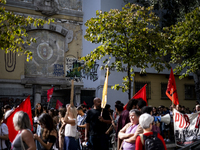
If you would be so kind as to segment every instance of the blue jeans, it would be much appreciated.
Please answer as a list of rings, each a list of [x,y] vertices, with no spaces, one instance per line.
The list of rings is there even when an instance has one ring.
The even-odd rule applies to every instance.
[[[109,139],[108,135],[104,134],[100,135],[91,135],[89,141],[90,139],[91,147],[92,145],[92,150],[109,150]]]

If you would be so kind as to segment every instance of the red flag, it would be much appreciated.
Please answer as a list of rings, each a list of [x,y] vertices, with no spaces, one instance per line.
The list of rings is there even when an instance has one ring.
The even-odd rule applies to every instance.
[[[177,91],[176,86],[175,80],[172,68],[171,69],[171,70],[169,78],[167,87],[166,94],[171,101],[176,105],[180,104],[179,103]]]
[[[19,132],[15,130],[13,122],[13,118],[16,112],[21,111],[26,112],[28,114],[31,124],[32,128],[33,126],[32,117],[31,104],[30,100],[30,96],[29,96],[13,111],[4,121],[8,127],[9,133],[9,138],[12,143],[15,137],[18,133]]]
[[[146,84],[131,98],[134,99],[132,98],[137,99],[142,98],[146,103],[148,106],[147,102],[146,93],[146,88],[147,84]],[[128,103],[123,107],[125,111],[126,108]]]
[[[83,104],[87,106],[86,102],[84,101],[83,100]]]
[[[49,102],[51,98],[53,93],[54,87],[50,88],[52,89],[47,90],[47,102]]]
[[[58,108],[62,107],[63,104],[58,100],[57,100],[55,109],[60,109]]]

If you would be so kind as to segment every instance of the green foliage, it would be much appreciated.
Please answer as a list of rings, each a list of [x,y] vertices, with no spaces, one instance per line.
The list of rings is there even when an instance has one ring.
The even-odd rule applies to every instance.
[[[178,22],[181,22],[184,18],[185,14],[186,14],[192,11],[200,5],[200,1],[198,0],[147,0],[149,1],[143,0],[137,0],[137,2],[145,6],[153,6],[155,11],[159,16],[161,19],[161,26],[164,27],[168,27],[172,25],[174,25]],[[125,0],[128,1],[130,0]]]
[[[196,73],[200,68],[200,46],[199,48],[200,42],[200,27],[199,29],[200,23],[200,8],[196,8],[195,10],[190,13],[186,14],[185,17],[184,21],[180,22],[179,21],[176,25],[169,27],[171,28],[165,28],[166,33],[166,37],[167,35],[169,40],[168,42],[168,46],[171,53],[171,62],[173,63],[177,63],[175,70],[177,73],[181,73],[182,69],[186,69],[186,72],[181,75],[180,78],[182,78],[186,76],[191,72]]]
[[[13,12],[6,11],[4,6],[1,6],[0,9],[0,49],[5,51],[5,53],[7,53],[11,51],[13,52],[17,52],[18,54],[19,55],[24,53],[27,57],[27,61],[30,61],[28,60],[32,59],[32,54],[29,50],[25,50],[24,47],[24,45],[29,45],[33,42],[35,42],[35,39],[30,37],[29,38],[25,28],[25,27],[31,24],[35,24],[33,25],[36,26],[42,25],[45,23],[47,23],[47,21],[40,19],[35,19],[31,17],[26,17],[14,14]],[[7,2],[4,0],[0,0],[0,4],[1,3],[5,4]],[[49,19],[48,22],[49,23],[53,21],[52,19]]]
[[[86,66],[90,68],[93,66],[96,60],[104,59],[103,63],[106,64],[112,62],[110,65],[110,68],[115,68],[115,70],[122,72],[124,71],[123,66],[126,65],[128,66],[127,76],[123,78],[123,82],[124,86],[115,85],[113,88],[116,89],[122,88],[123,92],[128,90],[132,81],[132,76],[134,76],[134,66],[143,69],[148,68],[150,63],[152,68],[153,67],[158,71],[163,70],[165,66],[169,66],[160,58],[166,54],[165,45],[165,38],[163,35],[159,26],[159,18],[152,12],[153,8],[151,7],[146,8],[138,5],[127,4],[121,11],[117,9],[112,9],[108,12],[96,11],[96,17],[89,20],[85,23],[87,27],[85,36],[83,37],[88,41],[95,43],[100,43],[101,45],[96,48],[89,54],[82,58],[85,62]],[[110,61],[111,57],[105,59],[104,55],[105,56],[111,56],[115,58],[114,62]]]

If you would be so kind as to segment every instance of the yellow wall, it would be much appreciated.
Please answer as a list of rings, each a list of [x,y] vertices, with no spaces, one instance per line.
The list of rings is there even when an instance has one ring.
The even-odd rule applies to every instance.
[[[81,26],[80,24],[70,23],[56,23],[56,22],[52,24],[58,24],[63,27],[69,30],[72,30],[73,32],[73,39],[68,45],[69,51],[65,52],[63,58],[64,56],[64,60],[63,64],[65,64],[65,57],[68,57],[69,55],[74,57],[77,59],[81,57],[82,57],[82,31]],[[18,79],[20,80],[25,74],[25,60],[26,56],[23,54],[19,56],[18,55],[17,53],[16,58],[15,69],[10,72],[6,71],[5,66],[5,60],[4,51],[1,50],[0,53],[0,65],[1,69],[0,74],[0,79]],[[75,16],[72,20],[81,21],[80,18],[78,20]],[[58,17],[59,17],[59,15],[55,15]],[[20,11],[21,10],[17,11],[20,12]],[[64,72],[66,72],[65,69]],[[34,32],[33,30],[32,32]]]
[[[15,62],[14,58],[10,58],[12,57],[8,56],[9,60],[7,59],[6,63],[5,62],[5,54],[3,50],[0,50],[0,69],[1,67],[0,75],[0,79],[21,79],[21,75],[24,75],[24,56],[23,54],[19,56],[18,57],[18,53],[16,56],[16,62]],[[8,63],[9,63],[7,67],[7,68],[6,70],[6,65]],[[15,57],[13,53],[11,55]],[[10,55],[11,54],[6,54],[9,55]],[[9,66],[11,67],[8,67]]]
[[[140,76],[139,72],[138,74],[137,72],[135,75],[134,81],[151,82],[151,99],[148,100],[148,105],[154,106],[158,107],[160,105],[169,106],[173,103],[169,100],[165,100],[161,99],[161,83],[166,83],[168,82],[168,78],[166,78],[166,75],[156,74],[148,74],[145,76]],[[177,77],[179,76],[175,76],[176,85],[178,94],[179,101],[180,105],[182,105],[186,107],[189,107],[191,111],[194,106],[195,108],[196,101],[194,100],[185,100],[185,88],[184,84],[194,84],[194,80],[192,79],[185,78],[181,80]],[[135,94],[135,87],[133,93]]]

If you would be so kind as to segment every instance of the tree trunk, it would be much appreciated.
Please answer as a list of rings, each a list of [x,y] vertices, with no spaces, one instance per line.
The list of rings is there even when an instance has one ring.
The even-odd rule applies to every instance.
[[[195,73],[193,73],[194,80],[195,84],[195,88],[196,96],[197,99],[200,103],[200,70],[199,70]]]

